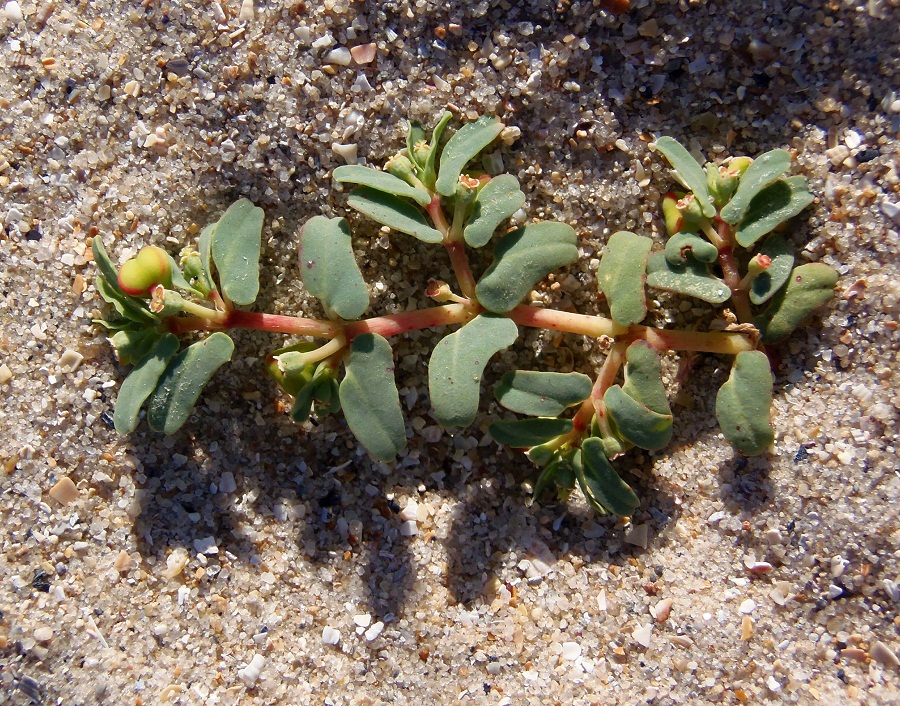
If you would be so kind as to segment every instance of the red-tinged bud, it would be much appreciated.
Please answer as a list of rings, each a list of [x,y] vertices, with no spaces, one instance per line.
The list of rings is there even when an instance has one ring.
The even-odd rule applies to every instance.
[[[675,192],[668,192],[665,196],[663,200],[662,208],[667,231],[670,236],[674,235],[680,231],[683,223],[683,220],[677,206],[679,198]]]
[[[159,247],[148,246],[141,249],[137,256],[125,262],[119,270],[118,283],[121,290],[131,296],[148,296],[152,288],[156,285],[162,285],[167,288],[172,287],[172,274],[171,263],[166,252]]]

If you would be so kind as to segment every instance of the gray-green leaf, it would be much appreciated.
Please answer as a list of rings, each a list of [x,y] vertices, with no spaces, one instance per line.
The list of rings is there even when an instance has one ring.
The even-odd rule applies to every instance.
[[[672,167],[676,176],[685,188],[693,192],[697,199],[704,217],[711,218],[715,215],[716,211],[709,193],[706,175],[701,166],[682,145],[672,138],[668,137],[661,137],[656,142],[656,146]]]
[[[423,206],[427,206],[431,200],[430,195],[423,189],[415,187],[390,173],[358,165],[344,165],[335,169],[333,173],[334,179],[339,182],[356,184],[369,187],[379,191],[414,200]]]
[[[647,309],[645,295],[646,267],[652,241],[648,238],[626,231],[618,231],[611,236],[601,259],[597,274],[598,286],[607,298],[612,317],[618,323],[627,326],[638,323],[645,317]]]
[[[770,447],[774,439],[774,434],[770,421],[770,409],[773,387],[771,370],[767,356],[759,351],[746,351],[737,354],[729,379],[721,386],[716,399],[716,415],[723,433],[736,449],[744,454],[753,455],[762,453]]]
[[[174,334],[168,333],[158,340],[150,352],[132,371],[122,383],[116,400],[113,418],[116,431],[122,435],[132,432],[137,426],[140,409],[156,387],[169,362],[177,352],[179,347],[179,340]]]
[[[731,200],[721,210],[721,218],[728,223],[733,225],[742,221],[752,201],[763,189],[771,184],[780,177],[789,169],[791,160],[790,155],[787,151],[778,149],[767,152],[755,159],[743,174],[740,179],[737,190]]]
[[[356,319],[364,313],[369,303],[368,290],[353,252],[349,227],[346,219],[315,216],[300,229],[299,262],[301,279],[311,294],[320,299],[326,310],[344,319]]]
[[[250,305],[255,301],[259,290],[259,264],[261,245],[261,236],[264,214],[262,209],[255,206],[247,199],[242,198],[230,206],[217,223],[211,237],[211,246],[212,258],[218,272],[223,294],[234,303],[240,305]]]
[[[506,174],[493,178],[478,192],[468,224],[464,231],[464,239],[471,247],[480,248],[488,242],[499,225],[524,205],[526,198],[524,193],[520,190],[518,181],[514,176]]]
[[[634,492],[615,471],[604,453],[601,441],[594,436],[585,440],[582,446],[581,463],[574,464],[577,479],[587,500],[594,508],[603,513],[609,512],[621,516],[632,516],[640,506],[640,501]]]
[[[592,380],[587,376],[577,372],[567,373],[516,370],[504,374],[494,393],[497,400],[506,408],[517,413],[540,417],[552,417],[561,413],[565,408],[583,401],[589,397],[592,389]]]
[[[230,360],[234,349],[234,344],[230,337],[222,332],[215,332],[206,338],[193,344],[177,355],[164,372],[151,399],[148,414],[148,422],[153,430],[172,434],[185,423],[202,391],[219,367]]]
[[[753,304],[760,305],[769,300],[788,280],[794,261],[794,256],[790,247],[780,234],[775,234],[766,240],[758,254],[770,257],[770,264],[768,268],[758,274],[752,279],[749,296]]]
[[[647,284],[655,288],[691,296],[716,305],[726,302],[731,296],[731,291],[724,282],[711,274],[706,264],[697,261],[689,256],[685,265],[674,265],[669,262],[663,253],[654,253],[647,261]]]
[[[809,263],[793,269],[786,286],[779,290],[764,312],[755,318],[754,323],[760,331],[762,340],[767,343],[780,340],[792,332],[806,317],[833,297],[834,287],[837,283],[838,275],[834,269],[821,263]]]
[[[113,307],[113,309],[119,316],[144,326],[159,322],[159,318],[148,309],[144,301],[126,294],[119,289],[117,284],[110,283],[104,275],[95,279],[95,287],[102,298]]]
[[[488,429],[496,442],[516,448],[528,448],[545,443],[555,438],[572,431],[573,425],[571,420],[549,417],[510,421],[494,421]]]
[[[513,344],[518,335],[517,325],[506,317],[482,313],[455,332],[443,338],[435,347],[429,363],[429,391],[436,418],[443,427],[464,427],[472,423],[477,413],[479,401],[479,388],[484,369],[491,356]]]
[[[119,362],[124,365],[133,365],[142,361],[150,352],[162,336],[156,327],[135,326],[123,327],[109,338],[115,349]]]
[[[532,223],[508,233],[497,243],[494,252],[494,261],[477,284],[476,295],[480,304],[490,311],[501,313],[509,311],[515,307],[542,278],[555,269],[573,262],[578,258],[577,240],[575,230],[566,224],[553,222]]]
[[[454,194],[460,175],[466,164],[493,141],[504,129],[504,125],[494,117],[482,116],[477,120],[462,126],[450,139],[442,150],[436,184],[437,191],[444,196],[450,197]]]
[[[387,340],[377,334],[367,333],[354,337],[345,361],[346,373],[339,387],[340,402],[351,431],[374,459],[385,462],[391,462],[405,445],[406,437],[399,396],[394,377],[394,366],[391,348]]]
[[[430,144],[430,149],[422,171],[422,181],[429,189],[433,189],[436,177],[435,167],[436,161],[439,151],[439,145],[441,137],[447,125],[452,118],[452,112],[444,111],[433,129]]]
[[[429,225],[424,216],[418,208],[396,196],[375,190],[368,187],[359,187],[348,197],[348,205],[367,216],[380,223],[400,232],[411,235],[427,243],[439,243],[443,240],[441,233]]]
[[[736,231],[736,240],[742,247],[748,247],[781,224],[798,214],[814,200],[814,196],[808,191],[806,177],[796,176],[779,180],[759,192],[750,203]]]
[[[672,415],[662,379],[661,363],[657,354],[646,341],[635,341],[626,349],[626,361],[622,391],[653,411],[663,415]]]
[[[689,255],[699,262],[712,263],[718,259],[718,249],[713,244],[693,232],[681,231],[670,237],[665,246],[665,257],[672,265],[684,265]]]
[[[621,438],[634,445],[647,450],[659,450],[668,444],[671,439],[673,418],[671,414],[659,414],[626,393],[619,385],[608,388],[604,396],[604,404],[610,419],[614,425],[614,430]]]

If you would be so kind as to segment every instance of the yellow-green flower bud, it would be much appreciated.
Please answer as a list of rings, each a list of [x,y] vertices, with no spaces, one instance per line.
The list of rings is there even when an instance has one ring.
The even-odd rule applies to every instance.
[[[415,168],[411,160],[402,154],[397,154],[388,161],[385,167],[387,172],[401,179],[411,185],[418,185],[418,181],[415,172]]]
[[[171,263],[167,253],[159,247],[148,246],[141,249],[137,256],[125,262],[119,270],[118,279],[118,284],[121,290],[130,296],[147,296],[155,285],[160,284],[167,288],[172,286],[172,272]]]

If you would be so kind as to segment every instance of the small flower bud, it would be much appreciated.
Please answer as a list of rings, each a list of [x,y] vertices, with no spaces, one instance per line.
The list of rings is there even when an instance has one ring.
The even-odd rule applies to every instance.
[[[141,249],[137,256],[125,262],[119,270],[118,283],[121,290],[130,296],[147,296],[155,285],[159,284],[170,288],[172,284],[172,269],[168,254],[160,248],[153,246],[149,246]]]
[[[677,234],[681,229],[683,220],[681,214],[678,209],[678,196],[674,192],[670,192],[665,195],[662,205],[663,214],[667,231],[670,236]]]
[[[182,312],[185,304],[185,299],[176,291],[167,289],[161,284],[156,284],[150,291],[151,295],[151,299],[149,307],[151,312],[164,316],[171,316]]]
[[[421,165],[425,165],[430,154],[431,150],[431,146],[425,140],[421,140],[413,146],[413,153],[412,157],[415,162]]]
[[[748,264],[748,276],[752,278],[767,270],[771,265],[771,260],[770,256],[763,254],[758,254],[750,260]]]
[[[413,185],[418,185],[418,181],[415,174],[414,166],[411,160],[402,154],[399,154],[392,157],[387,163],[385,167],[387,172],[401,179],[407,183]]]
[[[478,178],[471,177],[465,174],[461,174],[454,194],[457,204],[467,204],[473,202],[482,184]]]
[[[202,261],[198,253],[188,248],[184,248],[180,254],[180,262],[184,275],[190,285],[206,296],[211,290],[207,281],[207,276],[204,270]]]
[[[706,165],[707,183],[710,194],[717,206],[724,205],[729,200],[736,190],[739,182],[739,174],[733,172],[729,169],[725,167],[719,167],[714,164],[710,163]]]

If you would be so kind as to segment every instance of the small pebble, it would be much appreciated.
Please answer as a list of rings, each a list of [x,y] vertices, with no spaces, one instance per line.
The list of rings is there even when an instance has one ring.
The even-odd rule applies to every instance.
[[[241,23],[253,21],[255,13],[253,0],[243,0],[240,9],[238,18]]]
[[[76,351],[67,348],[60,357],[58,361],[60,368],[68,372],[75,372],[84,359],[83,355]]]
[[[358,626],[363,628],[367,628],[371,623],[371,615],[367,614],[362,614],[353,616],[353,622]]]
[[[248,665],[237,671],[237,676],[248,686],[253,686],[256,682],[262,669],[266,662],[265,657],[259,654],[255,654]]]
[[[193,541],[193,545],[195,549],[199,554],[214,555],[219,553],[215,538],[211,536],[204,538],[198,538]]]
[[[8,365],[4,363],[5,364],[0,365],[0,384],[4,384],[8,382],[12,378],[12,374],[11,370]]]
[[[405,522],[400,525],[400,532],[401,536],[409,537],[414,536],[418,534],[417,522],[413,520]]]
[[[562,658],[568,661],[573,661],[580,657],[582,652],[581,644],[572,641],[562,642]]]
[[[235,492],[237,488],[236,482],[233,473],[229,471],[225,471],[220,477],[218,485],[218,491],[225,494],[230,494]]]
[[[19,2],[13,0],[6,3],[4,10],[4,14],[9,21],[16,24],[23,21],[24,16]]]
[[[189,557],[186,550],[179,547],[169,554],[166,561],[166,567],[162,572],[163,577],[170,579],[176,577],[181,573],[188,562]]]
[[[754,633],[754,626],[752,618],[748,615],[746,615],[742,618],[741,631],[741,640],[746,642],[750,640]]]
[[[831,574],[833,578],[836,578],[842,576],[846,568],[849,564],[842,556],[838,555],[832,557],[830,562]]]
[[[322,58],[325,63],[336,65],[346,66],[350,64],[352,59],[352,55],[350,51],[344,47],[338,47],[330,51]]]
[[[740,613],[745,614],[749,614],[753,612],[757,607],[755,602],[751,599],[745,599],[741,604],[739,608]]]
[[[340,632],[330,626],[326,626],[322,632],[322,640],[325,645],[337,645],[340,641]]]
[[[134,564],[134,559],[124,550],[117,555],[113,565],[116,570],[120,572],[125,572],[131,569]]]
[[[887,666],[900,667],[900,658],[884,643],[880,641],[876,641],[871,646],[869,652],[871,658],[876,661]]]
[[[831,584],[828,588],[827,593],[828,599],[835,600],[839,598],[844,594],[844,590],[842,587],[835,584]]]
[[[384,623],[380,621],[375,623],[365,631],[365,639],[370,642],[377,638],[382,632],[384,627]]]
[[[885,579],[882,583],[883,588],[892,601],[896,602],[900,602],[900,586],[895,582],[889,579]]]
[[[332,151],[343,159],[345,163],[353,165],[357,164],[358,156],[358,146],[355,144],[350,144],[332,143]]]
[[[413,521],[417,520],[418,514],[418,502],[414,499],[410,499],[404,509],[400,513],[400,518],[404,521]]]
[[[658,602],[655,606],[651,608],[651,615],[653,616],[657,623],[663,623],[668,619],[673,603],[673,599],[667,598]]]
[[[358,64],[364,64],[372,62],[376,55],[376,43],[371,43],[367,44],[354,46],[350,49],[350,53],[354,61]]]
[[[642,524],[640,525],[632,525],[625,533],[625,539],[626,543],[646,549],[648,545],[648,524]]]
[[[49,496],[61,504],[65,505],[78,499],[80,494],[74,482],[68,477],[62,477],[49,491]]]
[[[52,629],[46,626],[42,626],[35,629],[33,634],[34,638],[37,642],[46,643],[51,641],[54,635],[54,633]]]

